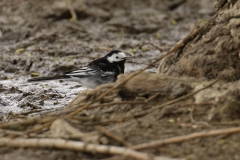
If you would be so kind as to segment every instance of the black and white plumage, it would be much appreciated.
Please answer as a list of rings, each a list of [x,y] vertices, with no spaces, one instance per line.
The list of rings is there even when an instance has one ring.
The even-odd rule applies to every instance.
[[[62,75],[55,76],[49,77],[42,77],[30,79],[28,80],[29,82],[38,81],[48,80],[65,79],[71,80],[79,82],[84,86],[88,87],[89,88],[93,88],[97,86],[102,84],[111,83],[115,81],[118,75],[124,73],[125,68],[124,64],[128,57],[121,51],[117,50],[114,50],[109,53],[103,57],[95,60],[90,63],[85,67],[73,71],[67,72]]]

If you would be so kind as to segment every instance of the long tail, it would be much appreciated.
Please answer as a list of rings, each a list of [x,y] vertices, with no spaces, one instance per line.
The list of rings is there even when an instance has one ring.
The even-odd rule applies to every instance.
[[[69,76],[63,75],[58,75],[60,76],[45,77],[41,77],[29,79],[27,81],[29,82],[40,81],[51,80],[62,79],[71,78]]]

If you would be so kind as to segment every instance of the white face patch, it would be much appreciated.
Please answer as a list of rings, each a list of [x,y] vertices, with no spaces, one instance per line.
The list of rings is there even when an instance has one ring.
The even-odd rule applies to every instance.
[[[123,52],[117,52],[119,53],[115,53],[108,57],[107,56],[107,60],[111,63],[115,62],[119,62],[125,60],[126,56]]]

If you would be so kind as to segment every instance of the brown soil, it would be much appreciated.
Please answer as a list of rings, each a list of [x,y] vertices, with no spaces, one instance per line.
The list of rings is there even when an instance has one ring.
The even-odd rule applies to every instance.
[[[161,62],[158,72],[166,74],[141,73],[105,96],[99,102],[96,98],[110,89],[114,84],[100,86],[92,90],[85,90],[79,93],[83,88],[78,84],[72,82],[26,83],[27,78],[36,73],[42,76],[56,74],[83,66],[92,60],[105,54],[111,48],[123,50],[134,58],[127,63],[127,72],[136,71],[143,68],[164,53],[177,42],[186,36],[192,23],[198,23],[195,28],[204,24],[214,11],[210,7],[209,1],[190,1],[178,0],[170,1],[166,0],[156,1],[147,0],[120,1],[95,0],[87,1],[74,1],[72,5],[75,9],[78,17],[77,21],[70,21],[70,13],[64,1],[34,0],[1,0],[0,5],[0,51],[1,68],[0,83],[1,128],[18,131],[17,133],[0,129],[0,137],[16,138],[16,134],[29,132],[34,127],[40,126],[50,117],[62,117],[80,108],[90,102],[90,107],[76,114],[74,118],[69,118],[65,121],[60,121],[60,126],[56,126],[58,121],[54,121],[50,128],[44,129],[38,133],[24,134],[17,137],[26,138],[39,138],[48,137],[61,138],[107,145],[118,146],[134,145],[204,131],[211,131],[239,126],[239,101],[239,80],[238,49],[238,39],[230,44],[232,37],[236,36],[237,30],[232,30],[226,19],[221,19],[218,23],[227,22],[219,26],[212,24],[197,37],[188,43],[176,53],[171,54]],[[238,139],[240,138],[238,133],[232,134],[220,134],[208,137],[200,137],[179,142],[166,144],[138,150],[155,156],[163,156],[173,158],[194,159],[240,159]],[[51,160],[64,159],[68,160],[77,159],[133,159],[128,157],[103,154],[66,150],[41,148],[14,148],[1,144],[0,153],[3,160],[18,159],[30,159],[34,160],[45,159]],[[15,121],[19,122],[24,119],[43,115],[36,122],[18,126],[2,127],[9,121]],[[218,81],[204,90],[178,101],[171,103],[172,101],[190,94],[211,83],[217,76],[227,81]],[[107,130],[129,142],[125,144],[101,132],[97,125],[104,126]],[[97,138],[85,138],[74,137],[71,133],[74,128],[88,134],[93,133]],[[120,76],[116,84],[120,84],[132,73]],[[69,106],[54,112],[49,117],[49,110],[65,106]],[[155,72],[158,66],[154,64],[147,72]],[[161,47],[162,52],[157,48],[149,44],[141,45],[148,42]],[[234,21],[230,21],[232,25],[238,25]],[[206,41],[200,40],[203,34]],[[229,58],[222,58],[227,53]],[[227,26],[224,31],[221,26]],[[222,31],[220,36],[218,26]]]

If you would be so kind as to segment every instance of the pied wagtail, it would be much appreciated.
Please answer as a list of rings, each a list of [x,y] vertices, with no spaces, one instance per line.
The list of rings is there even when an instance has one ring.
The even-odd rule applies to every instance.
[[[112,51],[103,57],[95,60],[90,63],[85,67],[72,71],[64,73],[65,74],[49,77],[45,77],[33,78],[28,80],[29,82],[47,80],[66,79],[75,81],[79,82],[84,86],[88,87],[89,88],[93,88],[99,85],[114,82],[117,78],[118,75],[124,73],[125,66],[124,68],[125,61],[130,57],[127,57],[122,51],[116,50],[112,50]]]

